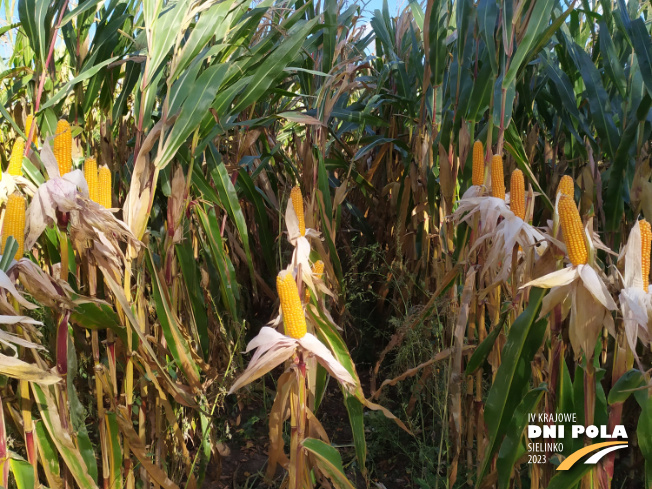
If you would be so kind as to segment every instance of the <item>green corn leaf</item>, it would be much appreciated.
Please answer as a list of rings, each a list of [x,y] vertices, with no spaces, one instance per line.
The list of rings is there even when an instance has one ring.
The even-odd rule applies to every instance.
[[[341,457],[335,448],[320,440],[310,438],[306,438],[301,443],[304,449],[313,454],[316,458],[317,464],[320,468],[329,478],[338,489],[354,489],[354,487],[345,475],[342,463]]]
[[[191,348],[182,332],[182,327],[171,304],[169,292],[164,284],[160,279],[159,273],[153,262],[151,252],[148,252],[146,261],[150,274],[153,296],[159,321],[167,342],[167,346],[170,351],[175,362],[184,373],[191,386],[198,387],[200,382],[199,368],[192,357]]]
[[[89,489],[97,489],[97,484],[88,471],[86,464],[78,446],[74,444],[71,434],[62,427],[59,416],[59,411],[55,402],[50,392],[49,388],[42,388],[35,383],[31,383],[32,390],[39,411],[44,424],[59,454],[62,458],[71,474],[79,486]]]
[[[640,370],[632,369],[622,375],[611,388],[607,400],[609,405],[625,402],[633,392],[632,391],[645,385],[645,379]]]
[[[497,450],[518,405],[527,391],[531,375],[530,363],[541,344],[546,330],[547,320],[536,320],[546,290],[537,288],[530,289],[528,306],[511,325],[505,346],[502,352],[502,362],[496,374],[495,380],[488,394],[485,409],[485,418],[488,422],[489,442],[484,458],[484,463],[478,479],[478,484],[486,474],[492,459]]]
[[[632,43],[638,62],[644,83],[650,96],[652,96],[652,40],[643,20],[640,18],[631,21],[631,26],[630,35]]]
[[[34,469],[30,463],[24,460],[21,460],[14,458],[9,459],[10,468],[15,480],[17,489],[34,489]]]
[[[242,242],[249,269],[251,282],[254,294],[257,290],[254,268],[250,250],[248,230],[246,221],[240,205],[236,190],[233,184],[224,164],[217,164],[211,174],[220,198],[219,202],[236,226],[239,235]]]
[[[110,462],[111,471],[109,477],[109,487],[122,487],[122,475],[121,468],[123,463],[123,459],[120,434],[116,414],[112,412],[107,412],[105,415],[105,424],[107,432],[107,440],[109,449],[108,454]]]
[[[194,210],[207,237],[206,244],[212,258],[220,280],[222,298],[225,306],[232,316],[234,320],[238,321],[239,315],[239,311],[237,305],[239,298],[239,293],[238,286],[233,265],[230,259],[225,252],[223,241],[220,232],[220,226],[213,211],[207,214],[200,206],[195,206]]]
[[[190,300],[190,313],[196,329],[198,337],[198,341],[200,345],[205,359],[209,358],[209,345],[208,322],[207,307],[204,301],[201,287],[198,267],[193,255],[192,245],[189,241],[175,245],[175,249],[182,275],[186,291]]]
[[[528,417],[531,413],[534,413],[543,396],[547,389],[544,387],[539,387],[528,392],[523,398],[517,407],[507,429],[505,438],[502,444],[499,452],[496,466],[498,474],[499,489],[504,489],[508,487],[516,463],[520,455],[524,452],[522,440],[525,429],[529,422]]]
[[[30,42],[32,48],[41,62],[45,64],[46,56],[46,51],[49,47],[49,33],[48,12],[50,9],[54,10],[49,0],[19,0],[18,5],[18,15],[23,28]],[[53,12],[50,12],[51,19]]]

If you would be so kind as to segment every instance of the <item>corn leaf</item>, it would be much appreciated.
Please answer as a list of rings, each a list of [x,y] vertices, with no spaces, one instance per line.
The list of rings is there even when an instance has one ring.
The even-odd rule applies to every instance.
[[[648,31],[642,18],[637,18],[631,22],[630,36],[634,51],[636,55],[644,83],[650,96],[652,96],[652,40]]]
[[[257,290],[256,281],[254,273],[254,265],[252,260],[249,242],[248,227],[237,196],[236,190],[226,169],[225,165],[222,163],[216,165],[211,174],[220,198],[218,202],[224,208],[231,219],[235,224],[242,242],[249,269],[251,284],[255,294]],[[209,147],[215,148],[211,144]]]
[[[531,55],[530,51],[540,33],[547,27],[550,22],[552,8],[556,4],[555,0],[537,0],[531,13],[526,29],[525,34],[521,40],[516,51],[511,60],[508,68],[502,81],[503,88],[508,88],[514,83],[517,74],[527,57]]]
[[[70,433],[63,428],[60,421],[58,408],[49,390],[45,390],[32,382],[32,391],[44,424],[59,453],[73,477],[79,486],[89,489],[95,489],[98,487],[89,473],[85,462]]]
[[[615,157],[616,152],[619,142],[620,134],[609,112],[609,97],[604,87],[598,70],[592,61],[590,57],[579,45],[575,44],[572,49],[573,58],[578,69],[586,86],[586,93],[588,100],[592,118],[599,136],[601,139],[601,144],[606,153],[611,157]]]
[[[336,449],[322,441],[312,438],[307,438],[302,441],[302,446],[309,452],[315,455],[318,466],[338,489],[355,489],[344,473],[341,457]]]
[[[34,469],[31,464],[26,461],[12,458],[8,461],[15,480],[17,489],[34,489]]]
[[[125,408],[121,406],[119,411],[116,417],[118,425],[125,439],[129,441],[129,448],[153,480],[165,489],[179,489],[179,486],[172,481],[167,475],[165,471],[151,461],[144,443],[137,434],[132,425],[125,412]]]
[[[297,51],[305,41],[309,34],[316,24],[318,19],[315,18],[309,21],[300,21],[287,32],[287,37],[270,55],[266,57],[263,63],[257,68],[253,74],[252,82],[247,85],[246,88],[238,102],[232,110],[232,113],[237,113],[260,98],[278,78],[279,76],[283,76],[283,70],[294,57]]]
[[[119,57],[113,57],[102,61],[97,64],[90,67],[81,72],[81,73],[63,85],[56,94],[49,98],[47,102],[42,105],[39,110],[39,114],[45,110],[56,105],[68,95],[76,85],[92,77],[96,74],[103,68],[111,63],[115,62]]]
[[[640,370],[632,369],[620,376],[620,377],[612,387],[609,393],[607,400],[609,405],[625,402],[634,391],[635,390],[645,385],[645,378]]]
[[[576,462],[570,470],[556,472],[554,477],[550,481],[547,489],[571,489],[576,487],[581,480],[594,466]]]
[[[485,453],[483,466],[478,479],[478,484],[484,477],[506,431],[516,408],[526,392],[531,374],[530,363],[541,344],[547,323],[545,319],[535,321],[546,291],[537,287],[530,290],[528,306],[518,317],[511,326],[507,340],[502,352],[502,362],[496,374],[496,379],[488,393],[485,411],[485,418],[493,421],[488,425],[489,431],[489,443]]]
[[[270,228],[270,224],[267,212],[267,208],[260,189],[255,185],[252,179],[245,169],[240,168],[237,183],[239,189],[249,202],[254,205],[256,222],[256,226],[264,260],[268,269],[268,273],[272,276],[276,276],[276,268],[273,250],[274,242]]]
[[[57,454],[57,449],[47,431],[43,422],[37,419],[34,424],[35,432],[38,445],[38,455],[49,485],[50,489],[60,489],[64,486],[60,475],[59,458]]]
[[[44,385],[50,385],[55,384],[61,381],[61,377],[54,373],[46,371],[33,364],[31,364],[17,358],[0,354],[0,374],[5,375],[9,377],[27,381]]]
[[[195,260],[194,261],[192,245],[188,242],[175,245],[176,254],[179,261],[179,266],[181,270],[186,292],[190,301],[190,314],[198,335],[198,340],[205,358],[209,358],[209,347],[208,324],[207,306],[201,293],[201,287]]]
[[[49,22],[46,21],[50,9],[54,10],[49,0],[19,0],[18,5],[18,13],[20,21],[33,49],[37,55],[37,57],[43,64],[46,58],[46,49],[48,48],[49,36]],[[50,16],[55,12],[51,12]]]
[[[110,466],[109,487],[122,487],[122,474],[121,470],[123,461],[122,449],[120,441],[120,434],[116,414],[108,411],[105,415],[105,424],[107,431],[107,437],[109,449],[109,460]]]
[[[159,274],[153,263],[151,252],[148,252],[146,261],[150,275],[153,295],[158,316],[168,347],[174,360],[184,373],[191,386],[198,387],[200,382],[199,373],[199,369],[192,356],[191,348],[184,334],[183,334],[181,325],[176,315],[170,302],[169,292],[160,279]]]
[[[519,404],[509,425],[506,435],[499,452],[496,466],[498,474],[499,489],[504,489],[508,487],[511,478],[512,472],[518,459],[525,451],[522,441],[524,435],[524,431],[528,423],[528,417],[531,413],[535,412],[538,405],[547,389],[543,387],[539,387],[528,392]]]
[[[637,437],[640,448],[644,458],[645,458],[645,470],[646,484],[649,485],[652,481],[652,399],[649,397],[642,407],[637,426]]]

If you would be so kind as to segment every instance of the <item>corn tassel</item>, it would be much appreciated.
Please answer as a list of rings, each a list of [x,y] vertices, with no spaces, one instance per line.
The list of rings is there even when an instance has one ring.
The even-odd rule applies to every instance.
[[[25,141],[22,137],[18,137],[14,143],[7,172],[13,176],[23,176],[22,167],[23,156],[25,148]]]
[[[304,204],[302,194],[299,186],[292,187],[291,196],[292,204],[299,223],[300,235],[305,237],[305,225],[304,208]]]
[[[558,188],[556,193],[569,196],[574,198],[574,181],[570,175],[564,175],[561,179],[559,183]]]
[[[643,287],[645,292],[648,292],[649,285],[650,263],[650,256],[652,245],[652,231],[650,223],[645,220],[640,220],[639,224],[641,232],[641,245],[642,267],[642,271]]]
[[[314,278],[321,279],[323,275],[324,269],[324,262],[321,260],[319,260],[313,264],[311,268],[312,275]],[[310,290],[306,289],[305,302],[309,302],[311,297]]]
[[[95,157],[88,157],[85,162],[84,167],[84,173],[86,181],[88,186],[89,194],[89,198],[95,202],[99,203],[99,185],[97,163]],[[110,173],[109,176],[110,179]]]
[[[111,194],[112,182],[112,177],[110,169],[106,165],[102,165],[99,169],[98,176],[98,190],[97,195],[98,199],[98,203],[108,209],[112,208],[112,198]]]
[[[510,208],[515,215],[524,220],[525,218],[525,189],[524,176],[522,171],[517,169],[512,173],[510,181]]]
[[[17,192],[8,197],[2,231],[2,252],[4,253],[7,240],[9,236],[13,236],[18,244],[18,249],[15,254],[15,260],[22,258],[24,251],[25,223],[25,211],[26,205],[25,198]]]
[[[581,219],[573,198],[563,194],[560,198],[558,207],[561,226],[563,236],[569,258],[574,267],[582,264],[586,264],[588,260],[588,253]]]
[[[33,115],[29,115],[26,120],[25,127],[25,133],[28,137],[34,120],[34,116]],[[38,147],[38,128],[35,124],[34,131],[32,141],[37,149]]]
[[[53,151],[58,164],[60,176],[62,176],[71,171],[72,165],[72,136],[69,123],[66,119],[61,119],[57,123],[53,145]]]
[[[482,186],[484,183],[484,175],[485,171],[484,158],[484,150],[482,142],[476,141],[473,147],[473,156],[472,179],[472,184],[476,186]]]
[[[305,316],[295,280],[291,273],[283,270],[277,277],[277,290],[280,300],[286,335],[296,339],[302,338],[307,333],[307,328]]]
[[[504,173],[502,156],[498,155],[494,155],[492,159],[491,172],[492,196],[504,200],[505,196]]]

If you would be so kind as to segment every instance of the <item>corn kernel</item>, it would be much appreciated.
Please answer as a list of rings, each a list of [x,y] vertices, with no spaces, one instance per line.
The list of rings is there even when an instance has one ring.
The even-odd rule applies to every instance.
[[[53,145],[53,151],[58,164],[60,176],[62,176],[71,171],[72,165],[72,136],[69,123],[66,119],[61,119],[57,123]]]
[[[312,265],[311,270],[313,278],[321,279],[323,275],[324,269],[324,263],[322,260],[318,260]],[[310,290],[306,288],[305,302],[309,302],[311,297]]]
[[[641,246],[642,268],[642,273],[643,285],[645,292],[648,292],[649,285],[650,263],[650,256],[652,244],[652,231],[650,223],[644,219],[639,222],[641,233]]]
[[[566,195],[574,198],[574,183],[573,178],[569,175],[564,175],[560,180],[556,193]]]
[[[300,235],[305,237],[305,227],[304,208],[304,204],[302,194],[299,186],[292,187],[291,196],[292,204],[296,215],[298,219],[299,225]]]
[[[571,262],[574,266],[587,263],[588,259],[588,255],[582,222],[576,205],[573,198],[567,195],[563,194],[560,198],[558,208],[562,232],[568,255]]]
[[[277,277],[277,291],[280,300],[286,335],[296,339],[299,339],[306,335],[307,329],[305,317],[296,282],[291,273],[287,271],[281,271]]]
[[[517,169],[512,173],[510,181],[510,208],[514,214],[522,219],[525,219],[525,189],[524,176],[521,170]]]
[[[99,202],[99,189],[98,172],[96,159],[93,157],[88,157],[84,164],[84,173],[86,181],[88,186],[89,194],[89,198],[95,202]]]
[[[492,159],[491,174],[492,196],[498,198],[505,199],[505,193],[504,176],[503,163],[502,156],[498,155],[494,155]]]
[[[27,118],[26,120],[25,127],[25,134],[28,138],[34,119],[34,116],[30,114]],[[34,129],[34,133],[32,139],[32,141],[36,147],[37,149],[38,147],[38,128],[35,124]]]
[[[2,252],[4,253],[7,240],[9,236],[13,236],[18,244],[18,248],[15,254],[15,260],[22,258],[24,251],[25,223],[25,215],[26,205],[25,198],[17,193],[10,195],[7,202],[4,220],[2,228]]]
[[[102,165],[99,169],[98,176],[98,190],[97,195],[98,199],[98,203],[108,209],[112,208],[112,177],[110,169],[106,165]]]
[[[14,143],[7,172],[13,176],[23,176],[22,167],[23,158],[25,147],[25,142],[22,137],[18,137]]]

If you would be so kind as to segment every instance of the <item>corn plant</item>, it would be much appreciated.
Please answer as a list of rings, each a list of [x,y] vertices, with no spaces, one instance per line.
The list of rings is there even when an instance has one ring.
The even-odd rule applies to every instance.
[[[465,1],[384,2],[374,11],[343,2],[121,1],[20,0],[3,2],[0,105],[2,244],[0,283],[0,375],[0,483],[29,487],[198,487],[210,467],[219,467],[233,413],[254,402],[264,374],[283,364],[269,418],[268,479],[283,465],[290,487],[350,486],[347,456],[368,485],[381,476],[378,461],[386,456],[368,450],[378,435],[364,409],[378,410],[404,428],[406,452],[423,445],[436,446],[437,460],[412,460],[413,486],[594,487],[651,486],[649,279],[651,202],[650,161],[652,80],[649,2]],[[611,452],[597,465],[577,464],[567,471],[554,470],[590,439],[567,439],[559,453],[544,453],[550,464],[524,465],[527,415],[576,412],[581,424],[628,425],[632,456]],[[322,400],[340,386],[352,439],[352,451],[336,452],[320,422]],[[377,336],[370,335],[356,306],[356,286],[373,294]],[[390,366],[410,348],[417,330],[433,358],[415,355],[406,371],[393,372]],[[378,250],[380,267],[371,271],[370,250]],[[361,366],[370,363],[370,398]],[[328,374],[340,381],[327,389]],[[442,398],[429,404],[429,391]],[[289,429],[289,452],[282,436]]]

